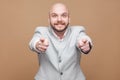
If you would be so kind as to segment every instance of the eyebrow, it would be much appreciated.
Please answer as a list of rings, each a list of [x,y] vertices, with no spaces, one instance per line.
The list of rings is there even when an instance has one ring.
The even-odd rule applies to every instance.
[[[64,12],[61,14],[70,14],[68,12]],[[58,13],[52,12],[49,14],[56,14]]]

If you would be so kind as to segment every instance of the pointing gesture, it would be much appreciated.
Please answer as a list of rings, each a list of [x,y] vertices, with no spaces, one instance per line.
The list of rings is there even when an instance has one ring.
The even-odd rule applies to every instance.
[[[78,43],[78,47],[80,48],[82,52],[86,54],[91,50],[91,46],[90,42],[87,38],[83,38],[81,39],[80,39]]]
[[[49,45],[48,40],[44,38],[40,38],[40,39],[36,44],[36,49],[42,52],[45,52]]]

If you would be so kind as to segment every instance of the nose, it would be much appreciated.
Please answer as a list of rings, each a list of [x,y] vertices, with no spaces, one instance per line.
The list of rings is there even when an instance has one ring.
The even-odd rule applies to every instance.
[[[58,16],[57,20],[60,21],[62,20],[62,17],[60,16]]]

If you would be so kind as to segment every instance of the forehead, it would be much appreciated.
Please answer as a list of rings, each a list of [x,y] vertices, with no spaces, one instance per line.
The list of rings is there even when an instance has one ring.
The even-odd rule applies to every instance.
[[[62,14],[63,13],[68,13],[68,11],[67,7],[63,4],[55,4],[55,6],[54,4],[50,10],[50,13]]]

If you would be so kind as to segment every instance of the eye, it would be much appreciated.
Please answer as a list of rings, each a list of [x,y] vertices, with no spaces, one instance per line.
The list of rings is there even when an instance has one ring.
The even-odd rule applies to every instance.
[[[51,14],[51,17],[56,18],[57,16],[57,14]]]
[[[65,14],[61,14],[63,15],[61,16],[65,18],[69,16],[68,15],[67,13],[63,13]]]

